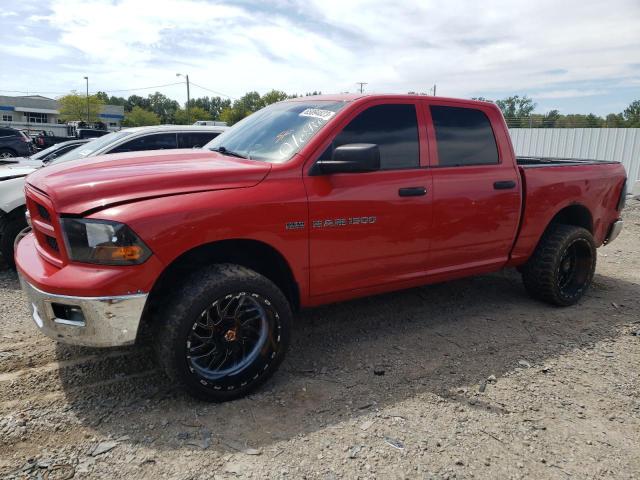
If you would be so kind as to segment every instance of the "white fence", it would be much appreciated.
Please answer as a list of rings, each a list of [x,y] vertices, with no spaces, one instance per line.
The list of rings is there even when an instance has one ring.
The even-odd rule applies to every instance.
[[[640,180],[640,128],[579,128],[575,129],[561,128],[535,128],[531,129],[523,128],[510,129],[511,138],[517,156],[528,156],[578,158],[617,161],[623,163],[633,187],[633,182]]]

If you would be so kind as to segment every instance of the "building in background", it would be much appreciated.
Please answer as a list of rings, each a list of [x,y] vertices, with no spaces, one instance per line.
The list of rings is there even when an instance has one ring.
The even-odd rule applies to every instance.
[[[9,126],[23,130],[36,131],[40,130],[53,131],[54,134],[62,136],[66,135],[66,128],[59,118],[59,105],[56,100],[38,95],[29,95],[25,96],[0,96],[0,125]],[[104,105],[99,116],[101,120],[111,130],[119,130],[124,116],[124,107],[115,105]]]

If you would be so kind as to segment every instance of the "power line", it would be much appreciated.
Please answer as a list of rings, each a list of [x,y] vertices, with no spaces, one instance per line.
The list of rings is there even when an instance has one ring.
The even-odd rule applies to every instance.
[[[233,100],[235,98],[227,94],[210,89],[206,87],[204,87],[191,81],[191,85],[193,85],[202,89],[218,95],[221,95]]]
[[[68,92],[51,92],[37,91],[39,92],[31,91],[10,90],[0,90],[0,92],[14,93],[18,93],[30,95],[45,94],[65,94],[70,92],[66,91]]]
[[[185,82],[174,82],[172,83],[152,86],[132,88],[126,89],[99,89],[90,93],[94,94],[98,92],[113,93],[127,92],[132,91],[145,90],[165,87],[183,84]],[[30,95],[45,94],[55,94],[64,95],[69,93],[73,90],[67,91],[34,91],[6,90],[0,89],[0,92],[14,93],[18,93]]]
[[[132,91],[141,90],[145,90],[149,89],[165,87],[183,84],[185,82],[175,82],[167,84],[146,87],[132,88],[128,89],[112,90],[97,90],[99,91],[103,91],[106,93],[112,93]]]

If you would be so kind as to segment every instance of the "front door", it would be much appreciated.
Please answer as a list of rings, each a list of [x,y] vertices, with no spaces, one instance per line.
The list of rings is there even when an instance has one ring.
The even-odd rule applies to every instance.
[[[310,241],[310,287],[312,297],[384,285],[399,281],[410,280],[422,274],[426,268],[431,224],[431,185],[430,174],[427,168],[426,133],[422,131],[416,103],[410,101],[403,103],[369,104],[355,113],[319,158],[330,159],[333,149],[341,145],[357,143],[378,144],[382,170],[368,173],[344,173],[329,175],[309,176],[307,172],[304,179],[309,201]]]

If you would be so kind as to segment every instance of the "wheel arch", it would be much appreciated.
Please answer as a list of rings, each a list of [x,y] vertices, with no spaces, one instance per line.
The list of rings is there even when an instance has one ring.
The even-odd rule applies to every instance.
[[[0,152],[4,151],[8,151],[14,154],[14,156],[18,156],[18,154],[17,150],[11,147],[0,147]]]
[[[593,217],[590,210],[585,206],[579,203],[572,203],[561,208],[553,217],[545,228],[545,234],[553,224],[563,224],[577,226],[584,228],[594,235],[594,230]]]
[[[272,246],[261,241],[246,239],[226,239],[197,246],[185,252],[172,261],[163,271],[156,281],[150,292],[145,311],[145,320],[150,320],[157,309],[170,295],[181,278],[206,266],[218,263],[228,263],[240,265],[253,270],[272,281],[283,293],[291,305],[292,310],[297,310],[300,305],[300,292],[292,270],[284,255]]]

